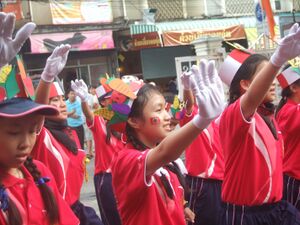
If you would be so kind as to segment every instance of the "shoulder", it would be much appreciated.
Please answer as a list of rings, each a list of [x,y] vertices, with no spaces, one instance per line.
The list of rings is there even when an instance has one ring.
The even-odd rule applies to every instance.
[[[125,168],[136,167],[136,166],[140,167],[143,165],[149,150],[144,151],[142,152],[138,150],[134,149],[130,149],[124,148],[117,153],[116,152],[116,156],[113,162],[113,167],[116,168],[120,169],[120,167]]]

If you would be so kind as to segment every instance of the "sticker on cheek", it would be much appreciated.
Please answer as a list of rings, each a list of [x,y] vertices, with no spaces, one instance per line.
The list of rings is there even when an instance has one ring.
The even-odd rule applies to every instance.
[[[157,117],[152,117],[150,118],[150,122],[152,125],[156,125],[160,123],[160,119]]]

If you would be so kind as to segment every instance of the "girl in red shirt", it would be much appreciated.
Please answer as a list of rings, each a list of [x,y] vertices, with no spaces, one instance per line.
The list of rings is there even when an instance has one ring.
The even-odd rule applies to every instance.
[[[291,29],[289,35],[281,40],[278,47],[268,63],[268,58],[261,55],[255,54],[250,55],[239,68],[236,73],[220,73],[221,78],[232,76],[227,84],[230,85],[229,92],[229,105],[221,115],[219,130],[221,143],[224,154],[225,164],[224,180],[222,186],[222,199],[224,203],[219,225],[229,225],[247,224],[251,225],[300,224],[300,218],[296,209],[286,201],[282,201],[282,141],[273,117],[273,108],[271,103],[275,98],[275,86],[274,79],[281,66],[289,59],[293,58],[300,53],[300,30],[296,23]]]
[[[11,71],[6,75],[4,70],[2,76],[8,76],[4,80],[5,85],[1,89],[0,112],[0,137],[1,141],[0,162],[0,224],[8,224],[12,225],[27,224],[79,224],[78,220],[61,197],[57,189],[56,184],[51,174],[44,165],[39,162],[33,161],[29,156],[35,142],[43,120],[45,115],[54,115],[58,113],[54,107],[38,104],[32,101],[28,96],[32,95],[32,84],[27,76],[27,84],[17,81],[23,81],[24,77],[14,72],[15,65],[13,65]],[[10,13],[8,14],[0,12],[0,47],[1,51],[0,58],[0,67],[11,61],[35,27],[32,23],[27,24],[17,32],[15,39],[11,37],[13,31],[15,16]],[[16,91],[12,94],[11,90]]]
[[[223,92],[222,85],[214,69],[209,69],[213,73],[200,75],[208,82],[202,82],[194,83],[194,94],[199,101],[202,114],[196,115],[192,121],[181,128],[171,133],[170,122],[171,118],[165,108],[166,103],[164,98],[157,87],[147,83],[138,90],[136,89],[137,85],[133,82],[128,85],[124,83],[119,79],[109,80],[108,84],[113,90],[111,108],[115,115],[108,124],[112,130],[117,125],[116,121],[125,122],[126,126],[126,134],[128,142],[124,148],[118,152],[112,163],[111,169],[112,173],[112,181],[119,211],[123,225],[134,225],[138,224],[151,225],[155,224],[160,225],[186,225],[183,210],[183,189],[176,175],[168,167],[169,162],[176,160],[184,150],[197,136],[223,109]],[[77,88],[79,94],[80,92],[80,83]],[[206,66],[212,68],[213,63]]]
[[[300,211],[300,168],[299,164],[300,150],[300,141],[299,143],[300,133],[300,105],[299,107],[300,99],[300,72],[298,66],[286,68],[277,78],[282,88],[281,99],[276,112],[276,119],[278,123],[283,136],[284,144],[283,171],[284,175],[284,179],[283,198],[295,206]]]

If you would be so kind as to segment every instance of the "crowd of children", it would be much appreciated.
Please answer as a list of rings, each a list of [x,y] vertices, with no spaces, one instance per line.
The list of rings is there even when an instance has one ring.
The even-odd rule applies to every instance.
[[[287,36],[280,40],[277,49],[270,58],[245,50],[233,50],[217,70],[213,61],[201,60],[199,66],[193,65],[191,70],[183,73],[180,81],[184,90],[182,103],[176,97],[173,104],[168,104],[159,89],[152,83],[146,83],[134,77],[127,76],[122,79],[113,77],[101,78],[96,91],[100,106],[95,113],[89,103],[90,94],[83,80],[71,81],[71,90],[80,100],[79,105],[82,109],[86,124],[92,133],[95,146],[95,165],[94,177],[95,191],[100,213],[100,218],[92,208],[80,203],[80,193],[84,178],[85,152],[82,148],[84,139],[78,137],[78,126],[70,127],[67,122],[68,114],[66,104],[73,104],[64,100],[65,94],[57,77],[67,63],[70,45],[57,46],[48,58],[38,86],[34,92],[30,78],[23,73],[19,61],[15,64],[15,58],[23,44],[35,28],[33,23],[25,24],[12,39],[15,20],[14,14],[0,13],[0,64],[1,68],[0,103],[0,224],[15,225],[26,224],[99,225],[183,225],[187,224],[210,225],[300,225],[300,165],[298,158],[300,150],[299,137],[300,123],[297,117],[300,110],[300,65],[293,62],[283,68],[286,62],[300,55],[300,29],[298,24],[293,25]],[[282,89],[282,97],[278,106],[274,106],[276,77]],[[223,84],[229,86],[229,99],[226,105]],[[185,166],[179,158],[185,152]],[[174,129],[177,122],[181,126]]]

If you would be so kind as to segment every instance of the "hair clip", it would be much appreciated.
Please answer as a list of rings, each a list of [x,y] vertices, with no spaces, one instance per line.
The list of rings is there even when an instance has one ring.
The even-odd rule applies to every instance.
[[[8,195],[6,191],[4,186],[2,184],[0,187],[0,209],[4,211],[7,211],[8,209],[9,200]]]
[[[37,187],[38,186],[46,183],[50,181],[50,178],[48,177],[43,177],[39,178],[36,182]]]

